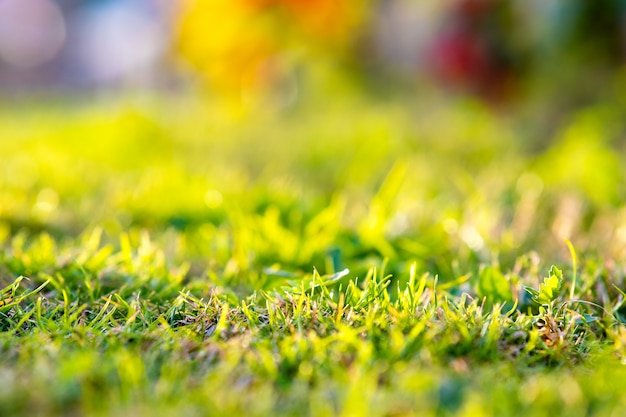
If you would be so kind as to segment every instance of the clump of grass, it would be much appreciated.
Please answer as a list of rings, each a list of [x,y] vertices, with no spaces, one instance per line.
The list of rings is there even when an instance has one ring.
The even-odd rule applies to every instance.
[[[624,265],[619,255],[623,235],[605,227],[620,222],[619,191],[604,195],[589,191],[586,179],[558,176],[550,170],[570,148],[577,158],[586,158],[571,141],[577,126],[606,116],[604,111],[589,109],[565,126],[543,154],[524,146],[513,124],[491,116],[483,109],[458,103],[431,111],[428,119],[441,125],[441,132],[417,125],[405,107],[353,101],[322,118],[306,107],[285,118],[232,123],[188,105],[183,113],[122,107],[112,116],[99,111],[51,113],[37,125],[1,120],[0,149],[8,167],[0,176],[0,384],[0,415],[208,415],[484,415],[623,414],[626,408],[618,382],[626,375],[626,328],[624,324]],[[614,160],[619,143],[608,141],[586,148],[596,160]],[[606,188],[617,187],[626,176],[619,164],[597,174]],[[189,120],[208,120],[200,133]],[[79,147],[86,136],[94,140],[94,148]],[[563,244],[566,231],[573,239]]]

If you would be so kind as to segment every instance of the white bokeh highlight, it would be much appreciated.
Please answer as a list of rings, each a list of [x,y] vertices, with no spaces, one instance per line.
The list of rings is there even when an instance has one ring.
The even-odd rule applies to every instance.
[[[0,61],[19,68],[30,68],[39,66],[49,61],[55,57],[63,46],[66,38],[66,28],[63,14],[57,5],[49,0],[0,0]]]

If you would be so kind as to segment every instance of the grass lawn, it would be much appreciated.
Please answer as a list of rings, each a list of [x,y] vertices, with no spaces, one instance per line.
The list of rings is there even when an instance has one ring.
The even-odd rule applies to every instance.
[[[522,111],[506,118],[474,102],[459,100],[410,101],[343,96],[335,101],[296,108],[284,113],[234,119],[191,99],[106,101],[85,105],[62,103],[6,107],[0,113],[0,405],[0,416],[222,415],[539,416],[626,416],[626,336],[625,277],[626,265],[626,144],[623,99],[581,108],[541,124]]]

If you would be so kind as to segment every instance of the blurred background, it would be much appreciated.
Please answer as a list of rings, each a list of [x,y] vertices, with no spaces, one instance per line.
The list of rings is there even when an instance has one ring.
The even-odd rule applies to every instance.
[[[336,87],[336,83],[348,83],[357,88],[388,93],[409,92],[414,95],[429,89],[472,95],[494,104],[505,105],[538,93],[576,104],[604,97],[617,77],[624,77],[623,63],[626,56],[626,2],[622,0],[585,1],[581,0],[129,0],[0,0],[0,91],[6,96],[48,93],[72,94],[133,89],[167,90],[202,89],[202,93],[252,103],[259,100],[287,107],[305,98],[308,85]]]
[[[0,0],[0,241],[18,253],[32,239],[38,247],[51,248],[51,239],[73,238],[95,228],[112,242],[129,230],[133,243],[144,242],[140,230],[149,230],[172,262],[190,261],[214,280],[266,283],[263,271],[270,265],[293,271],[310,271],[311,265],[328,274],[346,267],[362,272],[385,257],[400,272],[410,262],[442,276],[455,277],[494,261],[518,270],[536,264],[536,253],[565,262],[571,259],[563,240],[570,238],[578,250],[601,253],[626,273],[626,217],[626,0]],[[14,269],[25,276],[37,270],[37,258]]]

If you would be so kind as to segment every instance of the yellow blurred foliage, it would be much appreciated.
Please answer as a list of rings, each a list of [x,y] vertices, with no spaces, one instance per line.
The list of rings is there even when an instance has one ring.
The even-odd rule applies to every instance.
[[[244,90],[255,90],[280,81],[280,77],[284,75],[286,63],[300,62],[307,59],[333,58],[348,52],[361,25],[365,19],[365,0],[184,0],[178,24],[177,48],[182,57],[198,72],[211,88],[219,93],[239,94]]]

